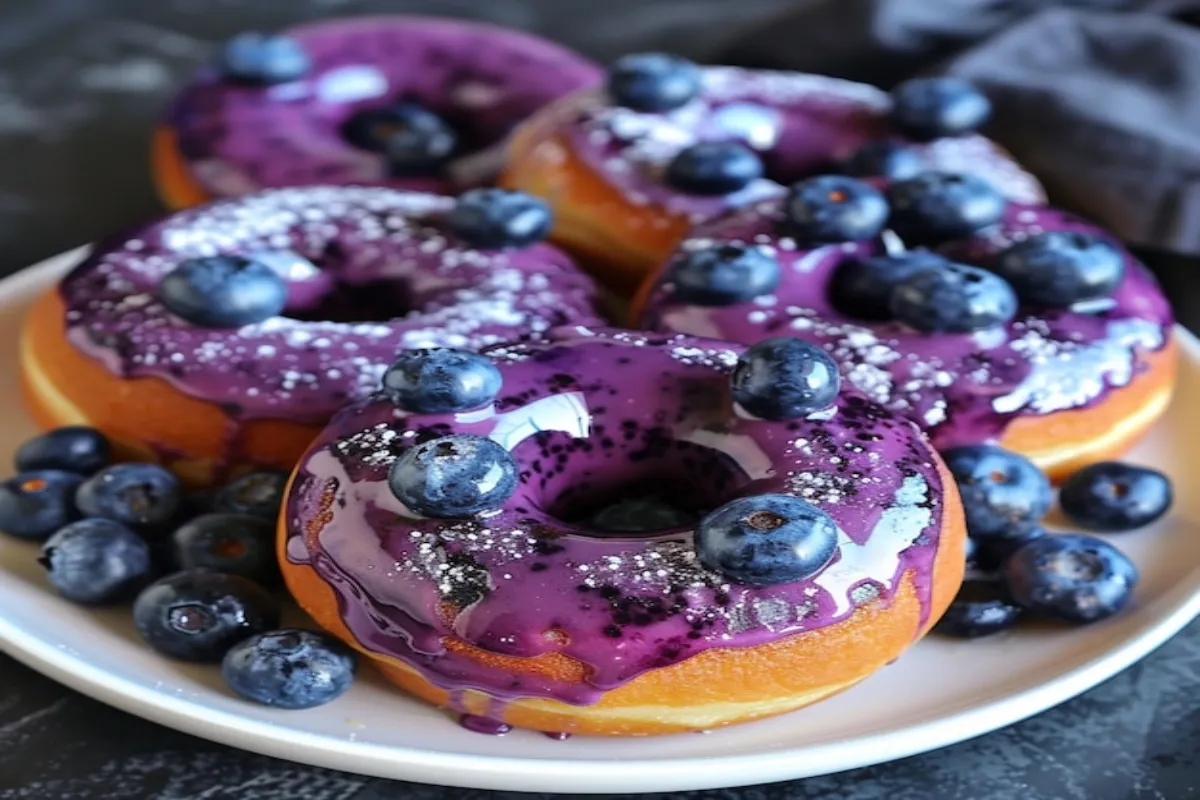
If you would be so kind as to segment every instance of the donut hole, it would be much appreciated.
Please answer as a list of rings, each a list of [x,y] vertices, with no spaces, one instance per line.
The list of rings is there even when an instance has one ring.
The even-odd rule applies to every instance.
[[[404,282],[392,280],[352,284],[330,279],[322,290],[306,292],[292,292],[284,313],[292,319],[309,322],[362,323],[373,322],[384,322],[404,316],[413,310],[411,290]]]
[[[589,440],[575,439],[561,432],[542,433],[526,441],[514,454],[524,466],[523,476],[533,504],[554,524],[570,528],[572,533],[597,536],[649,535],[691,529],[701,517],[739,495],[752,480],[725,451],[674,437],[662,428],[639,429],[629,423],[614,435],[601,433]]]

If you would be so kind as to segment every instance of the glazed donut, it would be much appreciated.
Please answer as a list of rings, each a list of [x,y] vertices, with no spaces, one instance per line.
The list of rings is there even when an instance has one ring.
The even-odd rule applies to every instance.
[[[1062,210],[1000,200],[982,228],[891,258],[875,258],[901,241],[891,230],[865,240],[815,245],[798,236],[788,201],[768,200],[696,230],[644,285],[632,314],[647,329],[717,337],[748,343],[779,335],[797,336],[822,346],[838,360],[848,381],[879,403],[921,425],[938,449],[991,440],[1027,456],[1057,480],[1084,465],[1123,453],[1166,408],[1174,384],[1176,349],[1171,337],[1173,313],[1152,275],[1109,234]],[[901,321],[868,292],[853,296],[845,287],[864,274],[876,276],[888,302],[895,303],[894,286],[879,269],[927,262],[934,276],[946,265],[973,280],[1000,284],[1001,297],[1011,298],[1007,313],[972,330],[916,327]],[[1016,256],[1055,247],[1081,244],[1094,256],[1098,291],[1032,285],[1011,268]],[[702,298],[695,288],[711,278],[683,275],[689,286],[680,287],[681,266],[721,252],[732,258],[748,252],[776,283],[757,278],[737,296]],[[1012,278],[1016,292],[1007,294],[996,272]],[[893,196],[892,225],[912,222],[896,209]],[[931,176],[924,176],[897,186],[902,193]],[[1069,268],[1052,280],[1064,281],[1074,274]],[[958,264],[974,265],[994,272],[960,268]],[[944,297],[929,302],[946,306]]]
[[[471,729],[501,731],[511,725],[559,734],[642,735],[706,729],[784,713],[848,688],[901,654],[937,620],[959,587],[964,567],[964,521],[955,483],[915,427],[850,389],[825,397],[833,405],[800,418],[765,420],[733,407],[745,347],[701,339],[574,327],[553,332],[545,340],[483,350],[500,378],[492,401],[473,411],[414,414],[389,394],[364,400],[339,414],[299,463],[280,523],[279,557],[288,586],[299,603],[320,625],[361,651],[394,683],[430,702],[460,712]],[[643,503],[632,526],[604,513],[630,500]],[[747,524],[753,551],[723,550]],[[651,508],[650,492],[673,506],[670,515]],[[455,491],[466,482],[479,489],[470,499]],[[807,513],[810,527],[791,528]]]
[[[994,144],[971,130],[987,116],[987,99],[953,81],[950,87],[981,106],[968,109],[968,127],[944,121],[942,131],[895,123],[897,105],[887,93],[867,85],[817,75],[720,67],[698,67],[678,59],[644,55],[630,57],[633,67],[618,62],[610,74],[609,89],[583,90],[551,104],[522,125],[511,140],[509,159],[502,184],[548,198],[557,215],[553,239],[585,260],[607,284],[629,292],[671,252],[690,226],[755,201],[780,195],[792,181],[849,164],[862,174],[902,177],[923,169],[979,173],[1016,201],[1043,202],[1042,187]],[[698,145],[723,163],[677,170],[682,155]],[[685,81],[678,73],[694,75],[693,89],[655,103],[654,86],[661,95]],[[740,141],[745,147],[711,146]],[[722,179],[702,185],[715,174]]]
[[[276,37],[245,33],[227,42],[215,65],[202,70],[173,102],[153,138],[152,166],[160,194],[168,205],[177,208],[266,188],[308,185],[366,184],[446,194],[491,181],[499,170],[503,142],[513,125],[558,96],[600,81],[599,68],[572,52],[529,34],[478,23],[430,18],[383,16],[320,22],[291,29]]]
[[[29,409],[42,428],[84,423],[101,429],[130,458],[161,461],[195,484],[219,480],[227,470],[252,464],[290,470],[306,446],[343,404],[371,393],[400,348],[442,345],[474,348],[541,332],[564,323],[596,324],[594,284],[559,249],[535,242],[506,249],[482,249],[473,244],[489,231],[466,231],[462,212],[511,202],[548,222],[541,201],[498,190],[476,190],[456,199],[375,187],[311,187],[271,190],[179,212],[103,242],[32,309],[22,331],[21,380]],[[198,269],[199,283],[178,284]],[[217,288],[202,295],[206,275]]]

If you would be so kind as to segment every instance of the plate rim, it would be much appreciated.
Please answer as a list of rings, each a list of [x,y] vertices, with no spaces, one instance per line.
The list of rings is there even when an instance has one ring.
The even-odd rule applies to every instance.
[[[824,775],[892,761],[972,739],[1040,713],[1095,687],[1153,652],[1200,614],[1200,565],[1161,599],[1171,611],[1118,646],[1099,652],[1081,664],[1042,683],[958,711],[918,721],[898,732],[890,731],[765,752],[726,756],[670,757],[621,762],[621,770],[612,770],[604,760],[478,755],[338,739],[240,715],[160,692],[98,668],[65,649],[32,635],[0,615],[0,650],[27,666],[91,698],[153,722],[215,742],[298,763],[372,776],[462,788],[573,793],[680,791],[752,785]],[[56,255],[0,281],[0,292],[29,290],[82,257],[89,245]],[[1178,324],[1173,331],[1184,357],[1200,369],[1200,339]],[[603,772],[603,788],[579,786],[596,773]],[[0,583],[0,598],[10,591]]]

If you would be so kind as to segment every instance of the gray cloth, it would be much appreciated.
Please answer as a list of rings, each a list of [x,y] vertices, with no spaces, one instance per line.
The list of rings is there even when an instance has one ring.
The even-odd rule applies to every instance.
[[[727,56],[736,63],[825,73],[889,86],[915,73],[941,72],[969,77],[987,91],[996,109],[986,131],[1043,181],[1054,202],[1094,219],[1136,246],[1191,256],[1200,255],[1200,26],[1200,0],[1079,0],[1059,3],[1010,0],[804,0],[782,17],[742,35]]]

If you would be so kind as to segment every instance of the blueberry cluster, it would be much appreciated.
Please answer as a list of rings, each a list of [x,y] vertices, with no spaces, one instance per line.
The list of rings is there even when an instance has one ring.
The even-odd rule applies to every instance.
[[[272,592],[281,582],[274,550],[275,530],[288,477],[280,472],[251,472],[211,492],[189,495],[174,473],[152,463],[114,463],[111,445],[103,434],[89,427],[73,426],[53,430],[25,443],[16,453],[16,476],[0,484],[0,531],[18,538],[42,542],[39,560],[51,585],[66,599],[83,605],[109,605],[131,601],[134,624],[146,643],[165,656],[196,662],[221,662],[228,685],[242,697],[285,708],[304,708],[327,702],[345,691],[354,675],[354,654],[324,634],[279,629],[281,606]]]
[[[1081,533],[1047,534],[1041,523],[1054,501],[1050,481],[1031,461],[1019,455],[988,444],[955,448],[942,454],[959,487],[965,509],[968,537],[967,564],[981,575],[967,580],[936,629],[947,635],[974,638],[1008,629],[1026,614],[1080,624],[1097,621],[1117,613],[1127,604],[1139,577],[1136,567],[1119,549],[1101,538]],[[1166,514],[1172,501],[1171,484],[1164,474],[1147,468],[1106,461],[1077,471],[1062,486],[1058,500],[1063,513],[1079,526],[1102,532],[1121,532],[1145,526]]]

